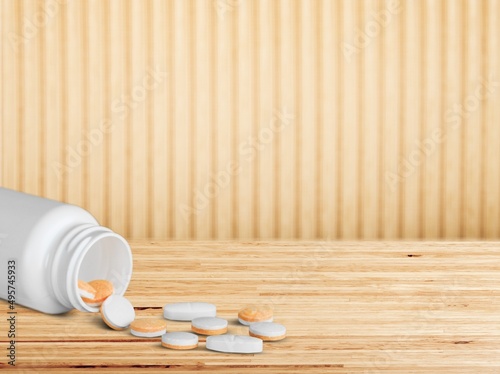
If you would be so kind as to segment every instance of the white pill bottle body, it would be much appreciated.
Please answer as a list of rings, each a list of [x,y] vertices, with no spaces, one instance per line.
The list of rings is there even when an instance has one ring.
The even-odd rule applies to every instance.
[[[61,314],[76,308],[82,311],[97,312],[98,308],[87,305],[81,298],[78,291],[78,280],[106,279],[112,282],[115,289],[115,294],[123,295],[128,287],[132,272],[132,256],[130,248],[126,240],[109,229],[99,225],[95,218],[87,211],[79,207],[3,188],[0,188],[0,298],[49,314]]]

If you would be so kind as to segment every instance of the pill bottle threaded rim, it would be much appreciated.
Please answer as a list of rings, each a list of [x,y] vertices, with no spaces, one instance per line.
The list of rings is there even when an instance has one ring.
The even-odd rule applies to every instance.
[[[132,270],[132,253],[129,245],[123,237],[105,227],[93,224],[84,224],[76,227],[63,237],[55,252],[52,262],[51,278],[52,288],[58,301],[70,310],[74,308],[87,312],[98,312],[100,308],[91,306],[84,302],[78,293],[78,281],[81,276],[80,271],[84,260],[91,251],[106,250],[108,256],[113,257],[108,259],[108,266],[112,267],[103,278],[115,278],[110,280],[115,288],[115,294],[124,295],[131,278]],[[107,242],[107,246],[98,245]]]

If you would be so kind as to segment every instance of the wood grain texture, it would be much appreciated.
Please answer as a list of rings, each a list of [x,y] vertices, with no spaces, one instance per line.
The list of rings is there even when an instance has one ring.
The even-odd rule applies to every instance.
[[[500,45],[499,0],[23,0],[0,0],[0,185],[84,206],[102,223],[128,238],[179,239],[419,239],[500,238],[500,86]],[[284,122],[279,111],[289,113],[292,119]]]
[[[203,370],[215,372],[261,372],[404,373],[496,373],[500,368],[500,321],[498,297],[500,293],[500,242],[494,242],[155,242],[133,241],[134,273],[127,294],[140,317],[162,318],[162,305],[171,302],[201,300],[216,303],[219,316],[229,319],[229,333],[248,334],[248,328],[237,323],[237,311],[247,303],[267,303],[274,307],[275,320],[287,326],[287,339],[274,343],[264,343],[264,353],[252,355],[219,354],[205,350],[203,337],[197,350],[184,352],[167,350],[161,347],[159,339],[141,339],[130,335],[128,331],[113,331],[106,327],[97,314],[74,311],[52,317],[18,306],[17,338],[18,370],[75,372],[87,369],[106,371],[154,371],[193,372]],[[169,321],[168,331],[189,330],[189,323]],[[0,347],[6,345],[6,318],[0,318]],[[0,314],[5,315],[7,303],[0,301]],[[8,368],[2,358],[0,368]]]

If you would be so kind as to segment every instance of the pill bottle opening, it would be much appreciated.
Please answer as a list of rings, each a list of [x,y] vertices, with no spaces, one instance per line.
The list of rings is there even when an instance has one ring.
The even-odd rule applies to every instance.
[[[78,294],[77,283],[79,279],[88,282],[92,280],[101,279],[110,281],[114,287],[114,293],[118,295],[123,295],[127,288],[131,278],[132,270],[132,256],[130,248],[127,242],[119,235],[112,233],[108,233],[105,235],[96,237],[90,240],[85,246],[85,248],[76,266],[77,270],[75,273],[75,291],[78,296],[77,300],[78,302],[77,309],[84,311],[99,312],[99,307],[90,306],[84,302]]]

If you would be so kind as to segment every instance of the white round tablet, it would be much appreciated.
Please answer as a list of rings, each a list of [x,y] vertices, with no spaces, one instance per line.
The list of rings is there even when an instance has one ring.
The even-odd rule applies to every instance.
[[[225,334],[223,335],[209,336],[206,340],[206,348],[210,350],[228,353],[257,353],[262,352],[263,348],[263,341],[260,339],[254,337],[238,335]]]
[[[202,317],[216,317],[216,306],[213,304],[202,302],[178,302],[180,303],[166,304],[163,309],[164,311],[164,317],[169,320],[186,321],[190,321],[195,318]]]
[[[249,333],[251,336],[259,338],[265,341],[274,341],[284,339],[286,335],[286,328],[282,324],[271,322],[256,322],[249,325]]]
[[[225,319],[216,317],[199,317],[192,320],[191,325],[192,323],[192,331],[199,334],[208,335],[217,335],[226,333],[227,331],[228,322]]]
[[[246,321],[240,318],[238,318],[238,321],[242,324],[246,326],[248,326],[254,323],[255,323],[257,322],[252,322]],[[273,321],[273,317],[270,318],[263,321],[261,322],[271,322]]]
[[[192,333],[186,332],[170,332],[162,335],[162,346],[166,347],[166,348],[183,350],[188,349],[195,349],[198,345],[198,336]]]
[[[113,294],[108,297],[102,304],[100,309],[103,320],[107,325],[113,329],[118,330],[126,329],[135,318],[135,312],[133,307],[129,300],[124,297],[119,295]]]
[[[135,336],[143,338],[148,338],[159,337],[165,334],[166,333],[166,329],[158,331],[150,332],[145,332],[139,331],[132,329],[130,329],[130,333]]]

